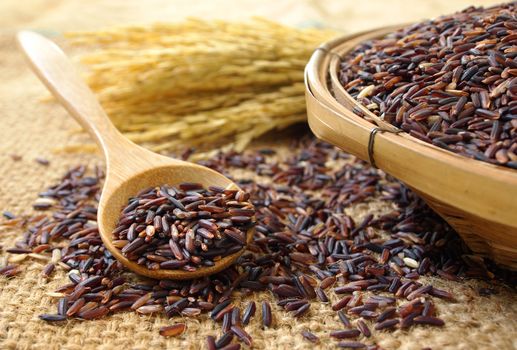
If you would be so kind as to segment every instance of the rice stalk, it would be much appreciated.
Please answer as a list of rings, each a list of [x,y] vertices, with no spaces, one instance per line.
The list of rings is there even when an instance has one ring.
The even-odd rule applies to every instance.
[[[189,19],[181,23],[118,27],[89,32],[67,33],[70,42],[81,51],[80,60],[87,68],[87,80],[116,126],[130,139],[155,151],[169,153],[188,147],[209,150],[215,147],[243,149],[254,139],[272,130],[277,130],[305,120],[303,72],[307,60],[318,45],[337,34],[328,30],[292,28],[259,18],[243,23]],[[71,145],[67,151],[86,150],[91,146]]]

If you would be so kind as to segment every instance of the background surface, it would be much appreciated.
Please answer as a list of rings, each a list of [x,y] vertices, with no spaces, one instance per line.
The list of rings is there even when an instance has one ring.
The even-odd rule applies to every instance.
[[[53,183],[71,166],[85,163],[102,164],[101,156],[93,154],[54,154],[53,149],[89,139],[86,135],[70,133],[77,125],[60,106],[40,101],[46,94],[45,89],[24,64],[14,44],[14,33],[21,29],[33,29],[57,38],[62,31],[100,28],[105,26],[163,21],[177,21],[188,16],[240,20],[253,16],[260,16],[295,26],[324,25],[347,33],[389,24],[414,21],[452,12],[470,5],[490,5],[497,1],[432,0],[424,1],[352,1],[348,0],[298,1],[228,1],[112,0],[108,1],[2,0],[0,6],[0,134],[0,210],[8,209],[17,214],[25,214],[40,190]],[[65,283],[64,273],[58,273],[46,284],[39,276],[43,263],[24,263],[25,271],[15,279],[0,278],[0,349],[83,349],[96,348],[157,349],[166,348],[199,349],[207,335],[220,334],[220,329],[204,318],[187,320],[189,329],[182,338],[166,340],[158,335],[158,327],[171,323],[164,317],[140,317],[132,313],[119,314],[94,322],[71,321],[62,326],[47,325],[36,316],[54,309],[55,305],[46,293]],[[502,286],[494,286],[498,293],[490,297],[480,297],[476,291],[481,287],[490,287],[486,282],[468,281],[461,284],[436,280],[433,284],[453,291],[460,296],[457,303],[438,303],[439,313],[448,324],[444,329],[414,328],[410,333],[399,331],[378,336],[379,344],[388,349],[419,349],[423,347],[465,349],[517,349],[517,300],[514,292]],[[298,322],[280,312],[274,313],[276,327],[262,332],[256,319],[248,330],[254,336],[255,348],[288,349],[312,349],[313,345],[303,340],[299,334],[302,329],[329,330],[339,325],[334,313],[325,308],[313,305],[311,317]],[[0,231],[0,246],[10,247],[20,231]],[[47,158],[52,162],[46,168],[33,161],[38,155]],[[10,154],[22,155],[23,159],[16,162],[11,159]],[[0,261],[6,257],[0,250]]]

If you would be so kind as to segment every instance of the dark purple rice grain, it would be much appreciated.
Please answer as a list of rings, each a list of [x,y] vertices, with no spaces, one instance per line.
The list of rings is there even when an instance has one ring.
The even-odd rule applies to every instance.
[[[46,278],[50,277],[50,276],[54,270],[55,269],[55,265],[52,263],[50,263],[46,265],[42,271],[42,275]]]
[[[399,320],[397,319],[388,319],[381,322],[379,322],[374,326],[375,330],[381,330],[385,329],[394,328],[398,323],[399,325]]]
[[[302,306],[307,304],[309,300],[303,299],[302,300],[298,300],[287,303],[284,307],[285,310],[288,311],[292,311],[296,310]]]
[[[12,220],[16,218],[16,216],[12,213],[9,211],[3,211],[2,213],[3,217],[7,219],[8,220]]]
[[[273,287],[272,292],[276,294],[281,297],[300,297],[302,296],[300,292],[295,288],[292,286],[285,284],[280,284],[282,285],[275,286]]]
[[[38,163],[42,165],[47,166],[50,164],[49,160],[46,159],[41,157],[37,157],[36,156],[35,161]]]
[[[316,287],[316,294],[318,298],[322,303],[326,303],[329,302],[328,296],[326,294],[322,288],[318,287],[317,289]]]
[[[449,292],[434,287],[430,290],[429,294],[436,297],[444,299],[453,300],[454,300],[454,296]]]
[[[210,312],[210,317],[215,320],[217,315],[225,308],[231,303],[231,300],[225,300],[220,303],[213,308],[211,314]]]
[[[363,320],[359,319],[357,322],[357,327],[362,334],[366,337],[371,337],[371,332],[369,328]]]
[[[434,306],[430,301],[426,300],[424,303],[424,307],[422,311],[422,316],[434,316],[434,310],[435,312]]]
[[[57,314],[59,315],[66,316],[67,312],[68,304],[68,300],[64,297],[59,299],[57,307]]]
[[[28,254],[32,252],[32,250],[31,249],[21,248],[9,248],[5,250],[7,251],[5,252],[12,254]]]
[[[377,317],[376,322],[381,322],[394,317],[396,314],[397,310],[395,307],[391,307],[386,309]]]
[[[445,324],[445,322],[443,320],[436,317],[430,316],[418,316],[414,318],[413,321],[416,324],[421,324],[437,326],[444,326]]]
[[[345,327],[350,328],[352,327],[352,325],[348,318],[342,310],[341,311],[337,311],[339,312],[337,313],[339,318],[344,325]]]
[[[231,317],[231,324],[241,326],[242,324],[240,312],[240,308],[236,307],[232,310]]]
[[[406,329],[410,327],[414,324],[414,318],[418,316],[420,314],[417,312],[413,312],[402,318],[400,322],[400,328],[402,329]]]
[[[271,307],[269,303],[270,302],[264,301],[262,303],[262,323],[264,328],[270,328],[272,323],[272,318]]]
[[[230,332],[232,324],[231,319],[231,314],[229,313],[225,313],[227,314],[224,314],[221,328],[224,334]]]
[[[319,337],[318,337],[314,334],[311,332],[307,330],[305,330],[301,332],[301,335],[306,339],[311,342],[315,344],[318,344],[320,341]]]
[[[55,322],[64,321],[66,320],[66,316],[57,314],[42,314],[38,317],[42,320],[49,322]]]
[[[256,305],[254,301],[250,301],[246,307],[243,313],[242,321],[242,325],[248,325],[251,319],[255,314],[256,310]]]
[[[355,338],[359,336],[361,333],[359,330],[355,329],[352,329],[348,330],[339,330],[331,331],[329,335],[332,337],[339,339],[351,338]]]
[[[376,312],[368,310],[364,310],[359,313],[359,316],[364,318],[367,319],[377,318],[379,314]]]
[[[219,349],[224,347],[230,344],[234,337],[233,333],[224,333],[220,338],[216,340],[216,347]]]
[[[248,346],[251,346],[252,344],[252,339],[251,337],[245,330],[238,326],[231,326],[231,330],[242,342]]]
[[[224,308],[215,316],[214,320],[217,321],[221,321],[226,314],[230,314],[230,316],[232,311],[234,307],[234,305],[232,304],[230,304]]]
[[[301,306],[296,310],[293,313],[292,311],[292,316],[296,318],[302,317],[304,315],[308,312],[310,308],[310,304],[308,303]]]
[[[8,265],[2,268],[0,268],[0,274],[7,277],[12,277],[20,273],[21,272],[21,268],[20,270],[19,265],[13,264],[9,265]]]

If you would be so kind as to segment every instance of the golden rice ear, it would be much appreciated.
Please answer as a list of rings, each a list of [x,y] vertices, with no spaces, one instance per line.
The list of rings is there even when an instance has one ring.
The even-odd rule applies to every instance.
[[[338,34],[332,31],[317,29],[296,29],[258,18],[243,23],[191,19],[181,23],[109,28],[101,31],[70,33],[66,34],[72,44],[80,49],[89,48],[88,53],[79,57],[88,69],[88,80],[114,124],[130,139],[155,151],[169,152],[194,146],[202,151],[209,151],[215,146],[229,146],[241,151],[253,140],[268,132],[281,129],[306,120],[303,81],[303,69],[314,48],[322,42]],[[197,153],[197,158],[204,157],[203,153]]]

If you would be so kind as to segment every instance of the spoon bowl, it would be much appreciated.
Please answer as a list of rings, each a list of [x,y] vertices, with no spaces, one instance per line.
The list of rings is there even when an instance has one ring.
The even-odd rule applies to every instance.
[[[176,185],[185,182],[195,182],[207,187],[212,185],[230,189],[239,189],[237,185],[221,174],[207,167],[159,155],[135,144],[123,136],[110,121],[93,93],[79,76],[74,66],[59,47],[51,41],[34,32],[24,31],[17,35],[18,42],[28,61],[30,67],[55,97],[95,140],[103,151],[107,166],[106,177],[98,207],[98,222],[99,232],[104,244],[114,257],[132,271],[151,278],[181,280],[198,278],[216,273],[230,266],[245,250],[245,245],[241,250],[215,261],[213,266],[201,267],[194,271],[175,270],[165,269],[151,270],[128,259],[113,244],[113,231],[118,221],[123,207],[127,204],[129,199],[143,189],[167,184]],[[247,245],[252,240],[254,229],[250,228],[247,232]]]
[[[118,177],[114,177],[108,166],[108,172],[99,205],[98,217],[99,231],[104,244],[117,259],[130,269],[138,274],[158,279],[171,279],[180,280],[191,279],[213,274],[230,266],[244,251],[245,247],[237,252],[226,256],[215,262],[215,265],[199,268],[195,271],[173,270],[163,269],[151,270],[128,259],[113,244],[113,237],[112,232],[115,228],[123,207],[127,205],[128,199],[133,196],[141,190],[146,188],[160,186],[164,184],[176,185],[185,182],[201,183],[205,188],[212,185],[230,189],[239,189],[236,185],[223,175],[209,168],[202,166],[157,155],[142,148],[145,153],[139,155],[144,156],[148,153],[146,159],[157,157],[148,164],[142,164],[142,168],[122,180]],[[247,244],[251,241],[253,234],[253,229],[249,229],[247,233]],[[129,163],[133,165],[141,163],[139,159],[132,159]]]

